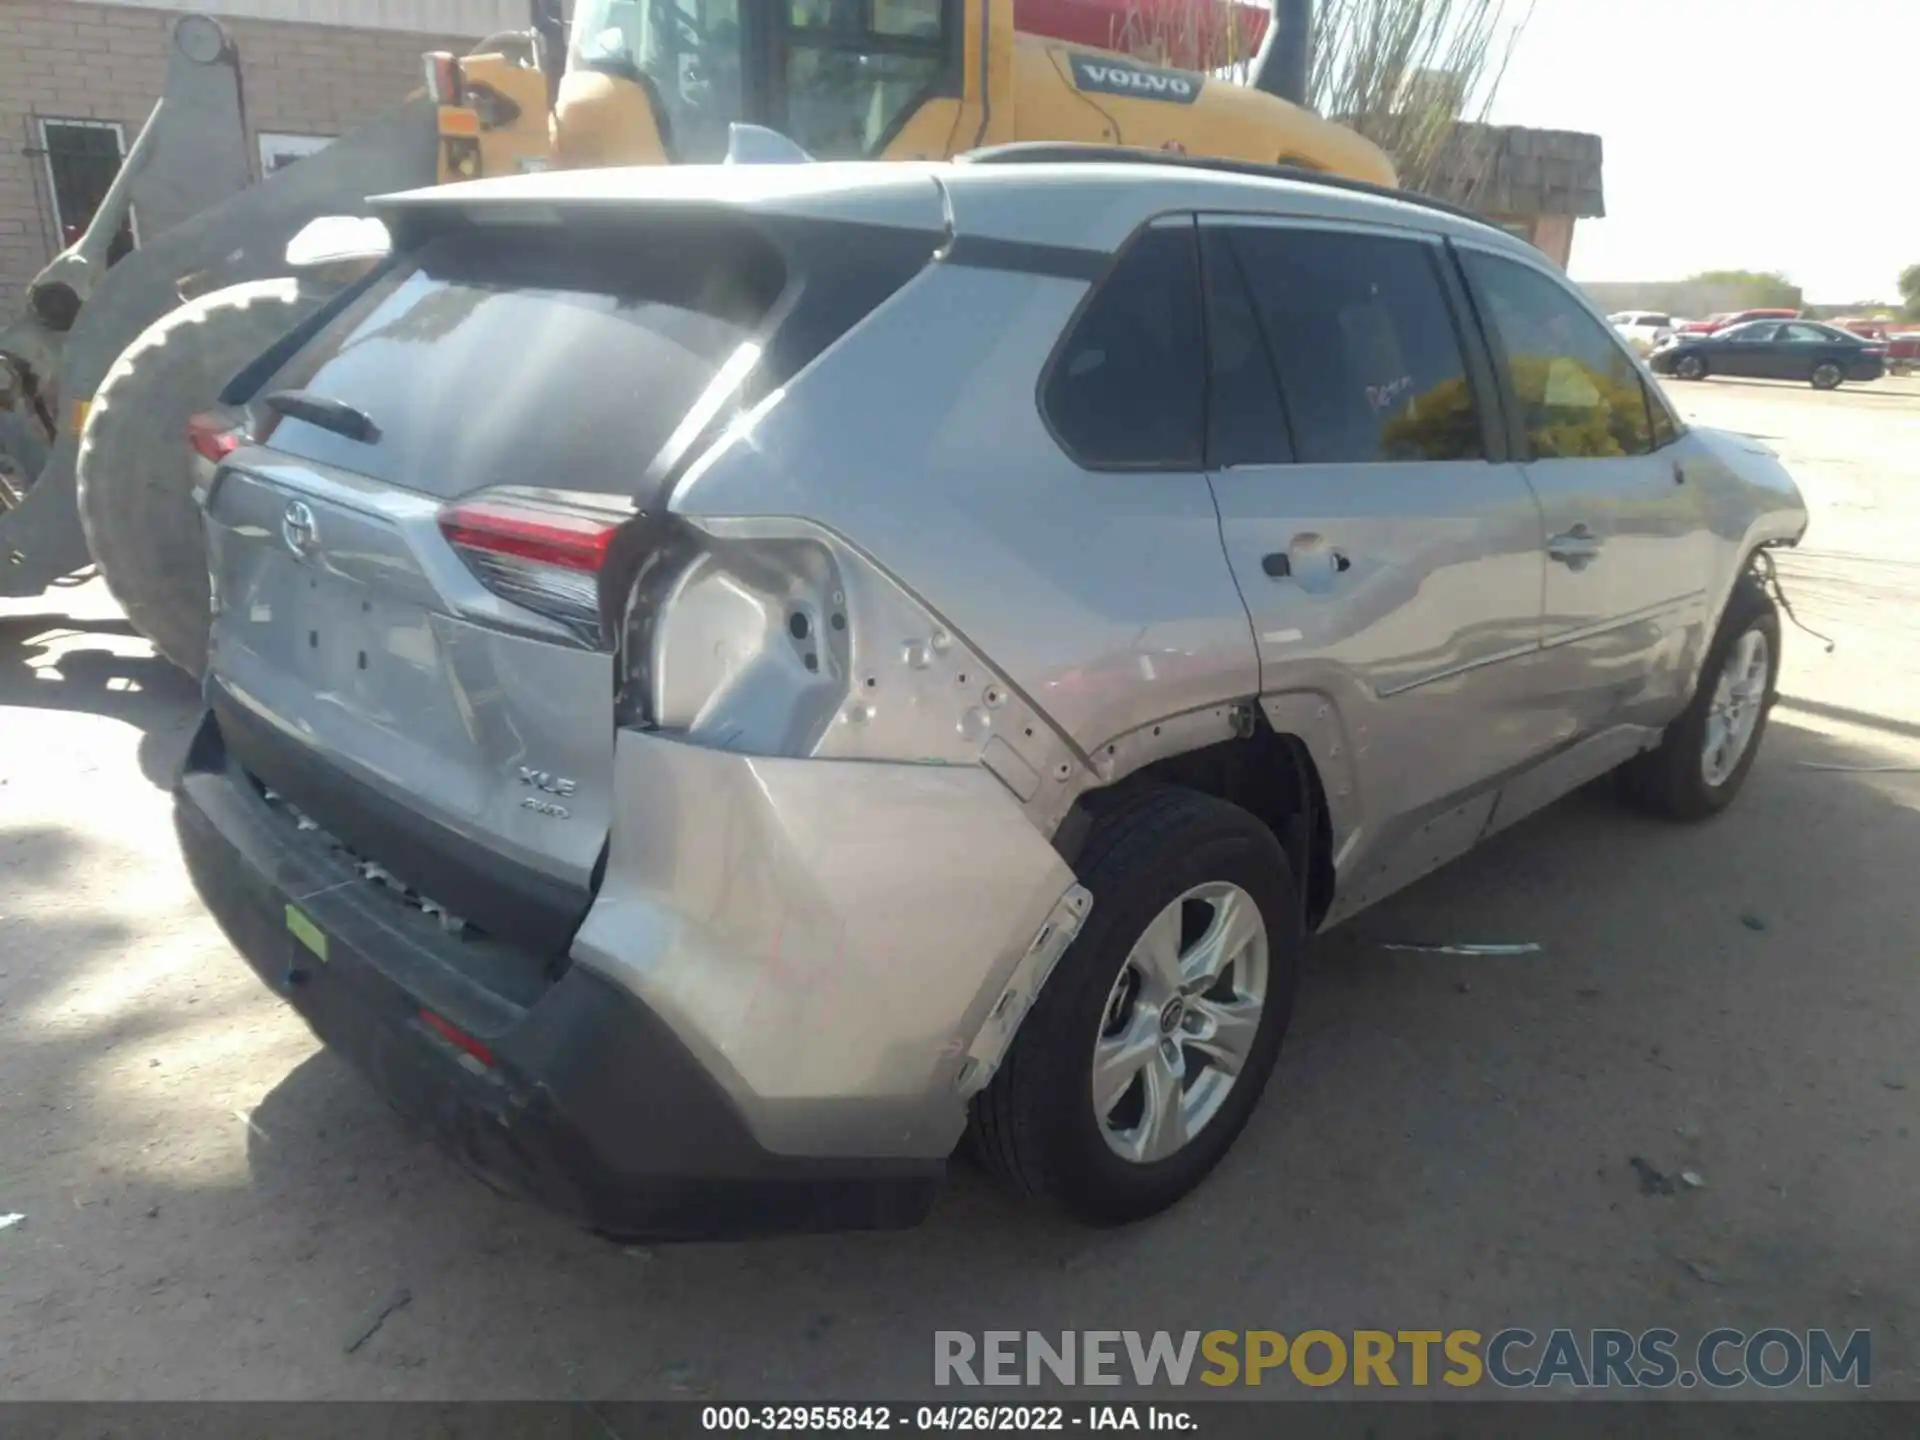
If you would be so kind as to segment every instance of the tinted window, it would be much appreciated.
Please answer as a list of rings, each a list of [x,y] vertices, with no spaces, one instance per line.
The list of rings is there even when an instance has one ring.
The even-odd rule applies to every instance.
[[[1231,243],[1275,360],[1297,460],[1302,463],[1352,463],[1483,458],[1484,437],[1458,338],[1429,246],[1420,242],[1367,235],[1251,226],[1230,231]]]
[[[1652,446],[1649,414],[1638,368],[1608,328],[1587,312],[1559,282],[1528,266],[1471,250],[1463,252],[1463,262],[1474,283],[1486,320],[1502,349],[1509,379],[1534,458],[1604,457],[1650,453]]]
[[[1791,324],[1783,327],[1779,338],[1798,343],[1829,343],[1837,338],[1834,333],[1817,326],[1806,324]]]
[[[1202,464],[1206,369],[1198,259],[1193,226],[1148,229],[1128,247],[1081,313],[1055,357],[1044,390],[1043,407],[1061,442],[1082,465],[1194,470]]]
[[[1210,379],[1207,413],[1207,464],[1213,468],[1289,462],[1293,452],[1271,350],[1260,324],[1226,230],[1208,226],[1202,230],[1203,267],[1205,272]]]

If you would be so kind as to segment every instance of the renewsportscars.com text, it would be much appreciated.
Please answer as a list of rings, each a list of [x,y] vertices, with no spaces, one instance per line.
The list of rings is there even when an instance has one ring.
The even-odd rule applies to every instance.
[[[1770,1327],[1751,1332],[1722,1327],[1686,1344],[1675,1330],[1553,1329],[1542,1334],[1511,1326],[1488,1334],[1475,1330],[1239,1331],[937,1331],[934,1337],[934,1378],[936,1386],[1170,1386],[1255,1387],[1270,1385],[1389,1387],[1617,1388],[1634,1389],[1824,1386],[1842,1384],[1862,1389],[1871,1383],[1871,1332]]]

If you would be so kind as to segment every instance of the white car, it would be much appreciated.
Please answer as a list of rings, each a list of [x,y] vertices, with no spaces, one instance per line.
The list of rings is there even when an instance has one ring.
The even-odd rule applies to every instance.
[[[1635,352],[1645,357],[1675,333],[1676,323],[1672,316],[1663,312],[1629,311],[1609,315],[1608,320]]]

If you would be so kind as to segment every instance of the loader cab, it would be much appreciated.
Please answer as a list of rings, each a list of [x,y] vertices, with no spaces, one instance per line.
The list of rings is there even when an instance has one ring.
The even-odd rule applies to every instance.
[[[930,127],[928,153],[944,154],[963,88],[966,0],[578,0],[555,119],[554,152],[558,164],[703,163],[725,158],[731,123],[741,121],[776,129],[822,160],[876,158],[897,147],[907,127]]]

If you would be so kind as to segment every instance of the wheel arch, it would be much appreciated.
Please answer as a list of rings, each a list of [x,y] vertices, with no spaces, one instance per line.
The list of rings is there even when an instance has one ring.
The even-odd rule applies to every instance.
[[[1306,927],[1310,932],[1331,909],[1335,885],[1335,855],[1339,829],[1330,799],[1328,779],[1308,737],[1274,727],[1263,706],[1248,702],[1237,709],[1242,717],[1235,736],[1153,758],[1107,784],[1081,793],[1054,834],[1055,848],[1071,867],[1076,864],[1100,818],[1144,786],[1171,785],[1211,796],[1246,810],[1270,830],[1286,854],[1304,901]],[[1345,799],[1350,791],[1341,768],[1333,784],[1336,799]],[[1337,743],[1332,746],[1336,767],[1345,750]]]

